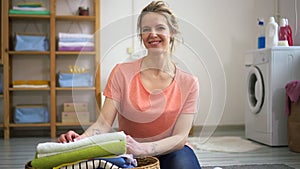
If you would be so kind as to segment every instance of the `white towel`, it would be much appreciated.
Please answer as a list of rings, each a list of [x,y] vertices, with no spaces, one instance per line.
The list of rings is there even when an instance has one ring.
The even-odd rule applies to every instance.
[[[46,11],[47,9],[48,8],[40,7],[21,7],[13,6],[14,11],[15,10],[28,11]]]
[[[94,43],[90,42],[59,42],[58,45],[60,47],[94,47]]]
[[[92,34],[75,33],[58,33],[58,37],[61,38],[94,38],[94,35]]]
[[[96,135],[79,140],[75,142],[63,143],[49,142],[43,143],[39,143],[37,146],[37,154],[41,156],[50,155],[66,152],[72,151],[83,148],[92,146],[99,145],[107,143],[114,142],[126,141],[126,137],[125,133],[121,131],[121,132],[106,133],[102,134]]]

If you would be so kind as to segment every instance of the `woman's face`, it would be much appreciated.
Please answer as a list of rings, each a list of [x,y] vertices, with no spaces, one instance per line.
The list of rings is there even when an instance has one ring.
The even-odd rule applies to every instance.
[[[163,15],[156,13],[151,12],[143,16],[141,23],[141,31],[142,35],[141,35],[144,45],[148,50],[148,52],[154,51],[158,52],[168,52],[169,50],[170,36],[171,38],[170,30],[166,19]]]

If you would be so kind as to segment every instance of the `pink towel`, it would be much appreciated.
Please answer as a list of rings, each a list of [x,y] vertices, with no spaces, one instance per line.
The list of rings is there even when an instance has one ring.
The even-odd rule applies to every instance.
[[[298,101],[300,94],[300,81],[298,80],[293,80],[295,81],[291,81],[285,86],[286,92],[286,114],[289,115],[290,115],[290,111],[291,103],[294,103]]]

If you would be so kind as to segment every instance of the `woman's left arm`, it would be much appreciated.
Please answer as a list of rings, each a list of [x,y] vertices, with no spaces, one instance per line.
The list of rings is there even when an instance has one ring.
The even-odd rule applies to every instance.
[[[173,133],[172,136],[168,137],[164,139],[152,142],[148,142],[140,143],[136,141],[131,137],[127,135],[127,153],[132,154],[136,156],[152,156],[164,154],[180,149],[186,144],[189,133],[192,126],[195,114],[191,113],[184,113],[179,116],[179,117],[174,127]]]

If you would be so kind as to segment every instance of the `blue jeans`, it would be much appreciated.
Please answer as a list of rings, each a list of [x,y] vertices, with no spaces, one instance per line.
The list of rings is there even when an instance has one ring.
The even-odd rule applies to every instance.
[[[182,149],[172,152],[168,154],[162,155],[158,157],[160,164],[160,168],[163,169],[201,169],[200,163],[199,162],[194,152],[190,147],[185,145]]]

